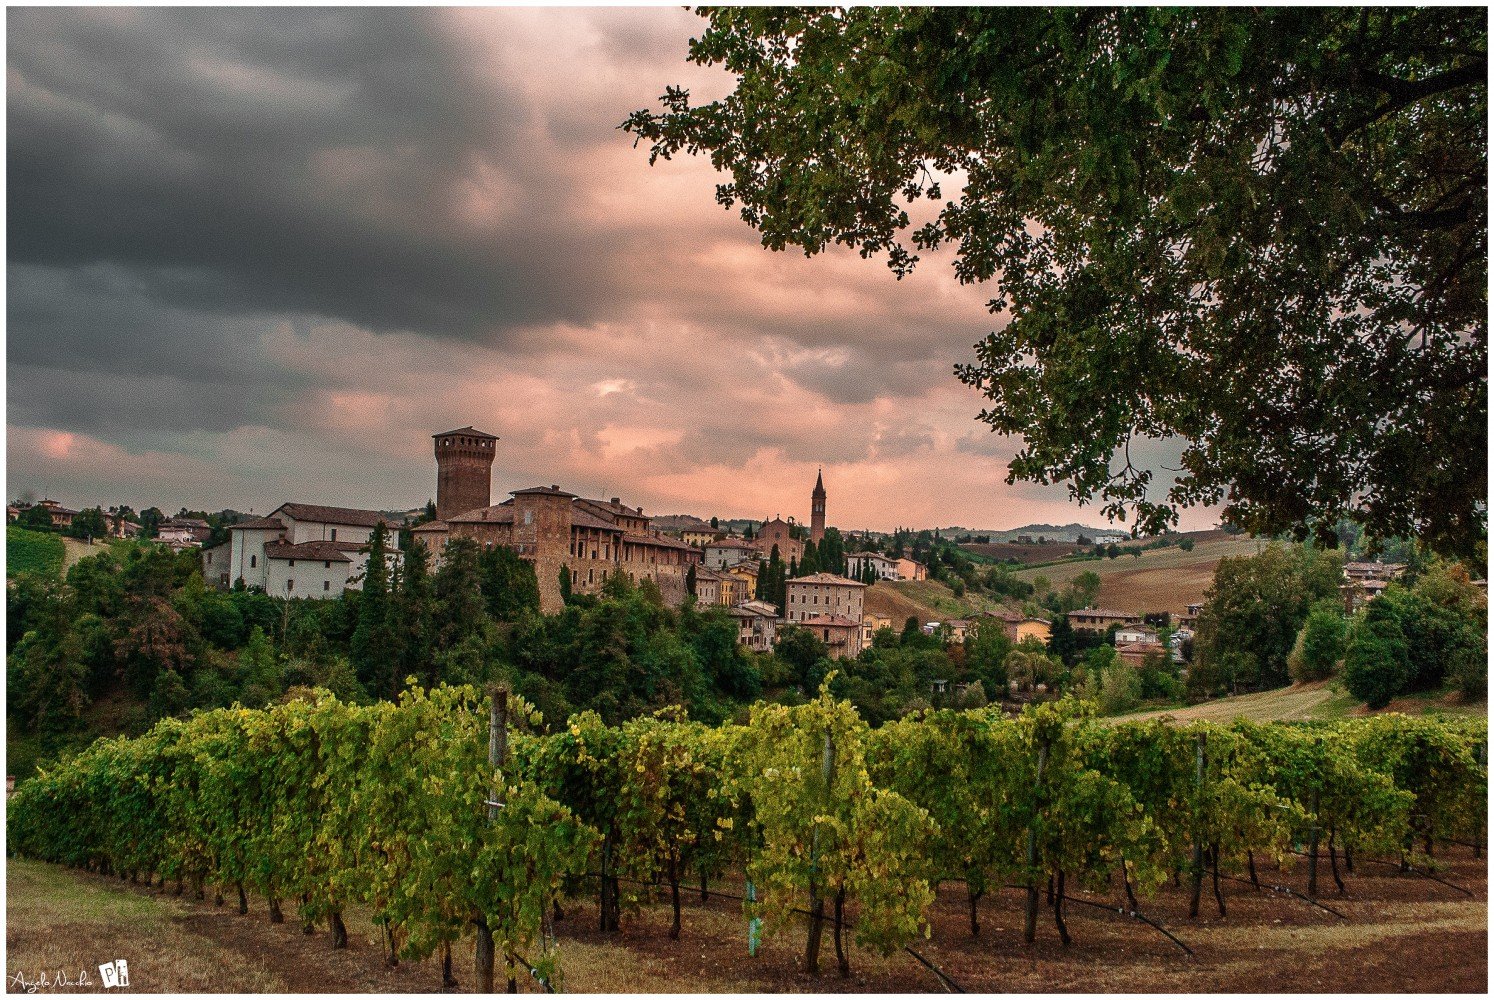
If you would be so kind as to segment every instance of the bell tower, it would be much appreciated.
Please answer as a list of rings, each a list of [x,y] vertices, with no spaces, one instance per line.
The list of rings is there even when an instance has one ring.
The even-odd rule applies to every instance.
[[[438,471],[436,502],[436,517],[441,520],[491,505],[491,468],[495,455],[496,436],[467,427],[433,435]]]
[[[822,482],[822,469],[817,475],[817,480],[812,493],[812,499],[810,529],[810,540],[818,546],[824,535],[825,521],[826,492]]]

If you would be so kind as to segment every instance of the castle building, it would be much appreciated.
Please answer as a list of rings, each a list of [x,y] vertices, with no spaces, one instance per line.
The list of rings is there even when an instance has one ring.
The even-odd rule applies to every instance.
[[[552,485],[512,491],[510,499],[496,505],[487,505],[415,527],[412,536],[438,557],[448,540],[468,537],[484,548],[506,546],[534,566],[540,593],[541,612],[552,615],[564,607],[559,577],[563,568],[574,593],[597,593],[612,575],[623,573],[634,583],[652,579],[668,602],[681,604],[686,594],[686,578],[690,566],[701,564],[702,550],[651,529],[649,517],[615,497],[608,501],[583,498]]]
[[[438,470],[436,501],[436,517],[442,519],[491,505],[491,469],[495,454],[496,437],[469,426],[433,435]]]

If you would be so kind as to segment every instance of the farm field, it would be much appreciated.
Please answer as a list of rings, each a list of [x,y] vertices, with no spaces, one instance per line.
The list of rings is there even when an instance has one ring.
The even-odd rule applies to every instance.
[[[880,582],[866,590],[864,598],[864,610],[869,613],[888,614],[893,620],[896,628],[900,628],[907,617],[912,616],[923,622],[954,617],[966,617],[980,611],[1001,609],[1000,601],[967,593],[965,597],[955,598],[952,591],[944,584],[933,580],[914,581]]]
[[[985,898],[980,905],[981,935],[971,938],[963,886],[946,882],[932,913],[932,936],[914,948],[966,991],[1205,992],[1482,992],[1487,980],[1486,863],[1461,846],[1445,858],[1440,877],[1470,893],[1362,860],[1345,879],[1346,895],[1330,890],[1322,898],[1341,918],[1295,898],[1226,880],[1220,884],[1227,915],[1222,917],[1207,890],[1200,919],[1187,919],[1186,885],[1142,900],[1142,909],[1196,953],[1194,960],[1141,922],[1072,901],[1065,910],[1074,945],[1061,946],[1048,909],[1043,907],[1035,946],[1020,942],[1021,892],[1009,890]],[[268,923],[264,901],[251,897],[249,916],[239,916],[232,898],[226,906],[21,859],[7,866],[8,975],[44,969],[90,967],[120,956],[129,962],[132,991],[437,992],[441,971],[435,959],[384,969],[376,931],[366,913],[349,913],[350,948],[333,953],[325,928],[304,936],[292,912],[281,926]],[[831,944],[818,980],[800,972],[803,930],[798,924],[766,937],[757,959],[746,955],[746,923],[736,901],[687,893],[680,941],[668,940],[669,907],[652,903],[624,916],[620,934],[597,932],[594,897],[572,899],[558,924],[565,992],[943,992],[939,979],[904,951],[885,958],[852,948],[850,978],[837,976]],[[1304,891],[1305,864],[1262,871],[1262,882]],[[458,992],[472,989],[471,938],[454,953]],[[1113,905],[1112,896],[1075,891],[1074,899]],[[519,989],[537,993],[539,985],[525,977]]]
[[[64,542],[59,536],[46,532],[29,530],[15,525],[7,525],[6,550],[6,571],[8,577],[24,572],[60,574],[63,569],[65,554]]]
[[[1272,690],[1216,699],[1194,705],[1134,712],[1112,717],[1114,721],[1140,721],[1167,716],[1181,722],[1203,721],[1226,724],[1241,718],[1255,722],[1315,720],[1328,720],[1394,712],[1410,715],[1436,714],[1460,716],[1467,715],[1482,716],[1487,713],[1487,701],[1465,702],[1453,691],[1425,692],[1395,699],[1379,713],[1370,712],[1364,704],[1342,689],[1341,683],[1331,680],[1295,684]]]
[[[995,543],[966,543],[959,546],[965,552],[997,560],[1015,559],[1023,563],[1045,562],[1060,559],[1089,547],[1082,547],[1074,543],[1066,542],[1054,542],[1026,545],[1009,542]]]
[[[1140,557],[1123,556],[1113,559],[1078,561],[1070,564],[1018,570],[1015,575],[1029,582],[1044,575],[1056,589],[1086,570],[1100,575],[1101,586],[1097,602],[1100,607],[1138,613],[1157,611],[1183,612],[1187,604],[1201,602],[1220,559],[1227,556],[1253,555],[1267,544],[1266,540],[1217,532],[1192,534],[1196,542],[1194,549],[1186,552],[1176,547],[1144,551]]]

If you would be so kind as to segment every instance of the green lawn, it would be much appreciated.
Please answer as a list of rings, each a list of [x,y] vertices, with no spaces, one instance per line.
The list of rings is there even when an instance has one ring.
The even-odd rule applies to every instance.
[[[35,573],[61,576],[64,559],[64,546],[61,537],[50,533],[31,530],[14,525],[7,525],[6,570],[8,578],[24,573]]]

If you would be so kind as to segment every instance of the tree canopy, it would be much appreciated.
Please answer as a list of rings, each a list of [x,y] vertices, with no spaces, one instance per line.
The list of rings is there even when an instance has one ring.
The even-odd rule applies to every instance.
[[[637,110],[623,125],[659,157],[705,152],[729,177],[716,191],[776,251],[795,245],[810,255],[842,243],[906,275],[924,252],[951,245],[959,281],[996,283],[989,307],[1002,324],[956,372],[991,401],[978,419],[1023,441],[1009,477],[1068,486],[1073,496],[1152,533],[1176,522],[1180,508],[1224,503],[1223,518],[1258,533],[1330,536],[1345,515],[1377,537],[1417,536],[1439,551],[1470,556],[1486,534],[1487,21],[1472,8],[1111,9],[881,8],[713,8],[688,57],[738,76],[731,95],[696,107],[685,88],[668,87],[661,111]],[[1177,479],[1165,489],[1131,461],[1131,442],[1170,438],[1183,444]]]

